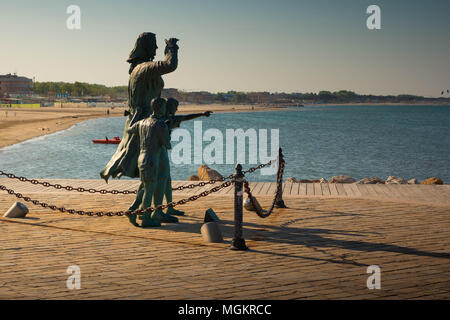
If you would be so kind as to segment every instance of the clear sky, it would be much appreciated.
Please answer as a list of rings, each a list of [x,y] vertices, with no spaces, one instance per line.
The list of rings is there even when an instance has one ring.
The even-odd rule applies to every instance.
[[[321,90],[352,90],[359,93],[392,94],[408,93],[429,96],[438,96],[443,89],[450,89],[450,0],[391,0],[387,1],[375,0],[282,0],[278,1],[252,0],[127,0],[69,0],[0,0],[0,74],[16,72],[20,75],[35,77],[37,81],[79,81],[109,85],[127,85],[128,65],[125,61],[139,33],[146,31],[156,33],[159,47],[157,59],[163,58],[164,38],[175,37],[180,39],[179,68],[173,73],[165,76],[166,87],[190,90],[226,91],[317,92]],[[366,26],[366,8],[373,3],[381,7],[382,30],[368,30]],[[81,7],[81,30],[68,30],[66,26],[67,14],[66,9],[71,3]]]

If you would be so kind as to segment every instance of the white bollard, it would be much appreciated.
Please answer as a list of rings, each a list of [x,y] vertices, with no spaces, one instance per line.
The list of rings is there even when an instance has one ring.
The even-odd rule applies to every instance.
[[[25,217],[28,212],[29,212],[27,207],[23,203],[17,202],[15,202],[3,216],[3,217],[10,218],[21,218]]]
[[[215,243],[219,243],[223,242],[223,237],[218,224],[215,222],[210,222],[203,224],[201,228],[201,233],[203,238],[205,242]]]

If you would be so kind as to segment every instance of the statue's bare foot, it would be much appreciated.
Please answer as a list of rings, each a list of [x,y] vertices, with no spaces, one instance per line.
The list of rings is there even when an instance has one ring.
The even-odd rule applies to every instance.
[[[183,211],[177,210],[171,207],[169,207],[166,212],[166,214],[168,214],[176,216],[184,216],[185,213]]]
[[[167,213],[163,216],[162,222],[169,223],[178,223],[178,218]]]
[[[161,221],[162,223],[165,216],[164,212],[160,209],[156,210],[151,213],[151,219],[160,223]]]
[[[176,223],[178,222],[178,218],[175,217],[170,215],[171,214],[165,214],[161,209],[154,211],[151,216],[151,218],[159,222],[170,223]]]
[[[139,226],[136,220],[137,219],[137,215],[135,214],[131,215],[127,215],[128,220],[129,218],[130,223],[137,227],[139,227]]]
[[[141,227],[145,228],[150,227],[159,227],[161,226],[160,222],[154,219],[147,213],[143,215],[138,218],[143,221]]]

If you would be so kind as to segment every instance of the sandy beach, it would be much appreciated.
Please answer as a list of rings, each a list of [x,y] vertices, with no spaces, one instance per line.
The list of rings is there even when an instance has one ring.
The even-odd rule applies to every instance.
[[[20,109],[0,108],[0,135],[2,138],[0,142],[0,148],[18,143],[36,137],[67,129],[80,122],[91,119],[98,118],[107,117],[107,110],[110,109],[109,117],[118,117],[123,116],[125,108],[62,108],[46,107],[38,109]],[[180,113],[190,113],[203,112],[209,110],[216,113],[231,112],[238,112],[261,111],[280,110],[280,107],[257,106],[243,105],[225,105],[216,104],[212,105],[182,105],[178,108]]]

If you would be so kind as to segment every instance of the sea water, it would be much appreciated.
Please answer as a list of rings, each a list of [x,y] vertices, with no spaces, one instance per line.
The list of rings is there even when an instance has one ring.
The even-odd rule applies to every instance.
[[[226,129],[268,129],[268,149],[270,153],[270,129],[279,129],[279,143],[283,150],[286,162],[285,177],[295,177],[299,179],[321,179],[344,174],[359,179],[366,177],[378,177],[385,179],[391,175],[400,176],[406,179],[415,178],[420,180],[433,176],[439,177],[450,184],[450,106],[312,106],[310,107],[283,109],[278,111],[212,114],[209,118],[201,118],[203,133],[210,128],[219,129],[225,138]],[[31,139],[18,144],[0,149],[0,170],[32,178],[53,178],[96,179],[100,178],[99,174],[116,150],[117,145],[93,144],[92,139],[111,138],[122,135],[125,117],[112,117],[85,121],[60,132]],[[171,164],[172,180],[185,180],[192,174],[196,174],[198,166],[192,157],[191,164]],[[233,173],[235,164],[210,164],[209,166],[221,172],[224,176]],[[256,172],[247,177],[252,181],[274,181],[274,175],[262,175]],[[181,128],[187,129],[194,139],[194,121],[182,123]],[[244,170],[255,164],[243,163]],[[211,142],[203,142],[204,148]],[[248,147],[245,153],[248,162]]]

